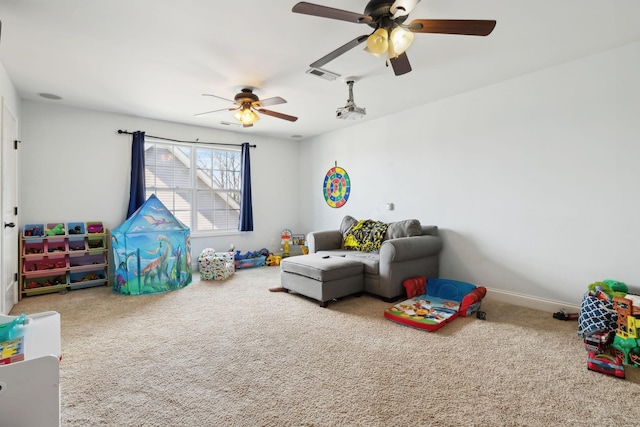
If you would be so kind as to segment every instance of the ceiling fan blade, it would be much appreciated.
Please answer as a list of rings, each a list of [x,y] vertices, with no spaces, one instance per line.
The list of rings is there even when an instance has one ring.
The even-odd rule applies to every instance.
[[[258,111],[264,114],[274,117],[286,120],[293,122],[295,122],[298,118],[296,117],[273,111],[261,108],[259,108]]]
[[[219,109],[205,112],[194,114],[194,116],[200,116],[212,113],[224,111],[234,111],[238,109],[236,108],[225,108],[223,109]]]
[[[256,102],[254,106],[255,107],[259,107],[275,105],[287,103],[288,102],[284,99],[280,97],[273,97],[271,98],[263,99]]]
[[[391,58],[390,61],[394,71],[395,76],[399,76],[405,74],[411,71],[412,69],[407,56],[405,52],[404,52],[395,58]]]
[[[217,98],[231,103],[235,103],[235,101],[233,100],[227,99],[216,95],[210,94],[202,94],[202,96],[208,96]]]
[[[390,12],[395,20],[395,18],[408,15],[415,7],[421,0],[397,0],[390,6]]]
[[[310,65],[310,67],[315,68],[320,68],[329,62],[335,59],[346,52],[354,48],[362,43],[368,39],[368,35],[361,35],[321,58]]]
[[[493,30],[496,24],[496,20],[468,20],[424,19],[418,19],[412,21],[409,25],[408,29],[412,32],[417,33],[429,33],[452,34],[466,35],[485,36],[489,35]]]
[[[292,7],[292,12],[327,18],[345,21],[355,23],[370,23],[373,21],[372,17],[352,12],[306,2],[300,2]]]

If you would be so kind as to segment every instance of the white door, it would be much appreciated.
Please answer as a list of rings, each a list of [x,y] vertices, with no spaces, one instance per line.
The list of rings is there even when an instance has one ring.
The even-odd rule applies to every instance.
[[[15,117],[6,106],[3,99],[2,103],[1,126],[1,142],[0,161],[2,168],[0,180],[2,196],[0,205],[2,214],[2,222],[0,226],[0,290],[1,294],[0,307],[2,314],[8,314],[13,305],[17,303],[19,294],[17,277],[18,271],[18,242],[19,232],[17,212],[17,164],[18,160],[16,144],[17,136],[17,122]]]

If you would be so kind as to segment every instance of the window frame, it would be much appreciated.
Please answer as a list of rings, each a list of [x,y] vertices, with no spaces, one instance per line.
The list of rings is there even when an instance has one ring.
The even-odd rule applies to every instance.
[[[157,178],[151,187],[145,181],[145,199],[153,193],[164,203],[161,189],[166,190],[165,195],[172,192],[174,199],[181,190],[185,190],[190,195],[187,203],[189,210],[189,223],[184,224],[190,228],[191,236],[200,237],[239,234],[238,230],[240,218],[242,178],[241,151],[241,146],[231,147],[227,144],[223,145],[182,142],[172,142],[147,136],[145,140],[145,176],[152,174]],[[172,154],[174,162],[181,162],[188,170],[189,181],[187,187],[177,185],[175,181],[176,175],[174,170],[172,177],[173,187],[164,187],[158,186],[158,177],[157,168],[153,171],[149,171],[147,164],[147,155],[150,148],[168,149]],[[230,173],[236,175],[234,181],[238,189],[228,187],[214,188],[214,179],[213,174],[207,174],[206,169],[201,167],[198,162],[198,150],[207,150],[211,152],[211,158],[215,158],[215,152],[232,153],[236,160],[237,169],[216,169],[212,161],[210,171],[218,171],[223,175]],[[213,219],[216,209],[210,210],[212,229],[199,230],[198,225],[201,215],[201,205],[199,196],[204,192],[209,192],[212,196],[212,203],[215,207],[215,197],[219,197],[228,207],[222,210],[226,212],[227,222],[229,218],[228,212],[236,212],[237,220],[234,220],[233,228],[216,228]],[[174,206],[165,206],[178,220],[184,221]],[[183,147],[188,148],[190,153],[186,154],[179,149]],[[183,156],[176,156],[176,150],[180,150]],[[210,188],[210,192],[203,188],[202,183]],[[231,194],[238,194],[235,202]],[[230,198],[234,206],[229,205]]]

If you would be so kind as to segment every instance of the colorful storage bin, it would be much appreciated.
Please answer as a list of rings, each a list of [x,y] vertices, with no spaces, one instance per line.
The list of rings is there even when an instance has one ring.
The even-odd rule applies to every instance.
[[[86,223],[86,229],[88,234],[93,234],[104,233],[104,230],[103,223],[98,221],[91,221]]]
[[[67,234],[70,235],[82,235],[86,234],[85,222],[68,222],[67,225]]]
[[[25,240],[23,247],[23,255],[26,256],[36,255],[40,255],[44,254],[45,250],[45,245],[44,240],[39,239],[37,240],[29,241]]]
[[[83,252],[87,250],[85,239],[84,237],[69,237],[68,242],[68,248],[69,252],[72,252],[79,251]]]
[[[106,258],[104,253],[93,254],[87,253],[81,254],[69,254],[69,267],[71,270],[76,269],[81,269],[85,270],[90,269],[98,265],[106,265]]]
[[[26,224],[23,229],[23,237],[27,238],[32,237],[40,237],[44,236],[45,230],[44,224]]]

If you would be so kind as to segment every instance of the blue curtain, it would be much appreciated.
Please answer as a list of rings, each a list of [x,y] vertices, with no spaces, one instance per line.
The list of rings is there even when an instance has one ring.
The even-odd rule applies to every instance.
[[[145,163],[144,142],[145,132],[137,131],[132,134],[132,151],[131,176],[130,197],[127,214],[128,219],[145,201]]]
[[[250,161],[250,147],[249,143],[242,143],[241,174],[242,179],[240,216],[239,227],[239,231],[253,231],[253,220],[252,203],[251,184]]]

